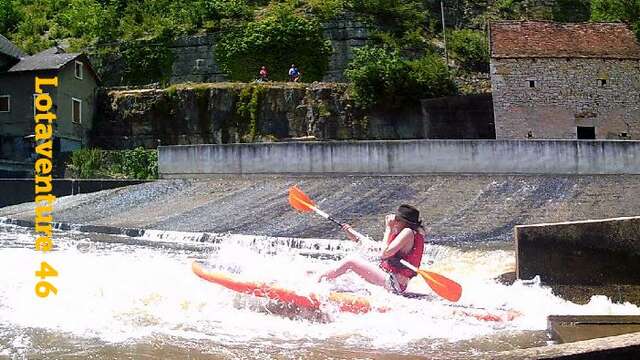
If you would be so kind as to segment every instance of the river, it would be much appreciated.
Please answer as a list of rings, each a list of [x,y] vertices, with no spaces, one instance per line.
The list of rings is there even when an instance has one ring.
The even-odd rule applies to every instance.
[[[15,359],[30,358],[156,358],[173,359],[196,358],[229,359],[348,359],[355,358],[396,359],[419,356],[431,358],[461,358],[547,344],[546,316],[550,314],[640,314],[640,308],[630,304],[613,304],[605,297],[595,296],[587,305],[577,305],[561,299],[535,281],[517,281],[511,285],[503,285],[492,279],[497,275],[514,268],[514,250],[496,243],[451,246],[427,245],[423,265],[461,282],[464,295],[454,307],[437,298],[418,300],[403,298],[366,284],[352,274],[334,283],[318,284],[310,273],[320,271],[344,255],[371,256],[370,251],[347,246],[338,240],[302,239],[293,248],[289,239],[222,234],[213,242],[194,242],[194,234],[165,231],[147,231],[143,238],[64,231],[55,231],[55,250],[44,255],[33,250],[34,235],[29,229],[2,223],[0,227],[0,317],[0,356]],[[304,314],[289,311],[265,300],[237,294],[194,276],[189,266],[196,259],[208,267],[232,273],[241,278],[276,283],[298,291],[325,294],[331,290],[348,288],[365,295],[375,304],[382,304],[393,309],[387,313],[344,314],[327,304],[320,313]],[[36,297],[34,272],[43,258],[58,270],[59,276],[51,279],[59,293],[44,299]],[[501,314],[503,309],[521,313],[513,321],[482,321],[463,314],[490,312]],[[427,285],[417,277],[410,284],[410,291],[429,293]]]

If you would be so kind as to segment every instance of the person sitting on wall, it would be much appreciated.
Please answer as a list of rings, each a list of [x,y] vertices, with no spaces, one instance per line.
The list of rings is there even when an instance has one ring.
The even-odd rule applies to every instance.
[[[259,72],[259,79],[257,79],[261,82],[265,82],[268,81],[268,71],[266,67],[264,66],[262,66]]]
[[[295,65],[296,64],[292,64],[290,68],[288,73],[289,75],[289,80],[293,82],[298,82],[300,78],[300,73],[298,69]]]

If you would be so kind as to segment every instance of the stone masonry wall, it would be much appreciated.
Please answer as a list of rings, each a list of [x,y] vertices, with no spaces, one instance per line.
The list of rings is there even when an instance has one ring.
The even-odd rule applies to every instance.
[[[170,48],[174,55],[174,61],[170,83],[175,84],[189,82],[221,82],[227,80],[227,76],[218,66],[215,56],[215,49],[217,34],[205,34],[178,38]],[[353,57],[353,49],[364,46],[370,37],[368,31],[363,23],[356,21],[352,15],[346,14],[333,20],[323,24],[323,32],[326,38],[330,40],[333,52],[329,60],[329,67],[323,79],[328,82],[339,82],[344,81],[344,71],[349,62]]]
[[[170,83],[200,82],[212,82],[225,81],[227,77],[218,66],[215,59],[215,34],[203,34],[205,35],[189,36],[178,38],[170,48],[174,55],[174,60],[172,68],[172,74],[170,79]]]
[[[348,14],[346,14],[323,25],[325,38],[330,39],[333,52],[329,60],[329,68],[322,81],[331,82],[341,82],[345,80],[344,71],[354,55],[353,50],[364,46],[369,39],[369,32],[363,23],[356,21],[354,17]]]
[[[597,139],[640,139],[640,61],[634,60],[561,58],[557,59],[501,59],[491,58],[491,71],[496,133],[498,139],[520,139],[529,137],[551,139],[556,138],[573,139],[577,138],[577,126],[595,126]],[[530,87],[530,81],[534,81],[534,87]]]

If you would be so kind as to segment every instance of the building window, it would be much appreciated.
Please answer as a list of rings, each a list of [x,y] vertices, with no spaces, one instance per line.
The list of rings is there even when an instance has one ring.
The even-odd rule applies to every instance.
[[[598,84],[600,87],[604,87],[607,83],[607,80],[605,79],[598,79]]]
[[[10,112],[10,95],[0,95],[0,112]]]
[[[83,79],[83,63],[79,61],[75,61],[75,77],[78,79]]]
[[[204,59],[196,59],[195,62],[195,69],[198,70],[199,70],[204,67]]]
[[[78,99],[73,98],[72,101],[72,122],[80,124],[82,123],[82,101]]]
[[[531,88],[535,88],[537,84],[536,85],[536,80],[528,80],[528,87]]]
[[[595,128],[596,127],[590,126],[578,126],[577,129],[577,138],[580,139],[596,139]]]

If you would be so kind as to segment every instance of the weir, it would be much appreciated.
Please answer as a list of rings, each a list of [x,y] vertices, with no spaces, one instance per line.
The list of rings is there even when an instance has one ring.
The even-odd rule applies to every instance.
[[[361,174],[208,174],[202,179],[171,179],[59,198],[56,204],[56,228],[63,240],[51,254],[58,257],[56,264],[69,263],[63,273],[81,272],[85,260],[113,270],[112,279],[100,278],[105,288],[91,286],[86,290],[91,297],[67,298],[62,302],[71,308],[81,307],[76,301],[103,307],[106,325],[98,330],[100,339],[113,337],[108,328],[122,329],[145,336],[150,336],[147,328],[135,325],[136,321],[150,322],[159,334],[174,328],[196,329],[187,336],[205,336],[209,345],[232,335],[276,357],[285,350],[263,348],[264,341],[280,343],[292,332],[316,342],[299,344],[299,356],[310,357],[324,352],[327,346],[365,356],[370,349],[386,354],[411,345],[405,342],[409,337],[418,346],[406,351],[413,355],[450,357],[456,354],[485,354],[495,358],[516,356],[506,350],[529,348],[553,353],[552,347],[546,346],[547,315],[600,314],[640,315],[637,305],[616,303],[615,299],[588,296],[583,305],[568,303],[537,279],[520,279],[506,286],[493,279],[516,269],[513,227],[519,224],[551,223],[611,217],[629,217],[640,213],[640,202],[620,200],[640,196],[640,185],[636,175],[519,175],[497,174],[400,175],[368,176]],[[197,281],[187,266],[195,258],[208,268],[229,272],[253,281],[273,282],[302,291],[319,291],[313,275],[337,259],[354,252],[338,228],[320,218],[294,212],[286,202],[287,189],[295,183],[312,196],[323,210],[377,239],[383,231],[382,219],[402,202],[417,205],[430,232],[423,266],[459,281],[463,287],[462,308],[516,310],[523,318],[495,327],[470,322],[457,308],[435,301],[393,298],[365,285],[362,290],[378,302],[400,309],[390,317],[379,315],[349,320],[336,314],[328,323],[335,331],[306,319],[277,317],[272,306],[250,297],[235,297],[226,289]],[[33,218],[33,203],[0,208],[6,222],[27,225]],[[22,260],[10,244],[0,250],[9,266],[19,266],[8,259]],[[418,318],[427,320],[431,326],[409,329],[395,326]],[[104,294],[106,288],[118,289],[113,296],[131,299],[134,304],[123,304]],[[425,283],[411,282],[411,291],[429,293]],[[23,317],[6,317],[6,323],[26,326]],[[504,337],[508,349],[482,339]],[[356,278],[348,278],[343,286],[351,288],[364,285]],[[385,338],[375,336],[378,325],[385,326]],[[10,299],[7,308],[19,307],[21,299]],[[84,280],[74,275],[62,288]],[[440,329],[457,328],[455,334],[443,336]],[[20,237],[20,230],[4,230],[11,237]],[[81,339],[90,328],[74,329]],[[576,349],[566,349],[562,354],[578,354]],[[171,283],[171,296],[167,292],[165,279]],[[98,311],[90,306],[83,312],[89,314]],[[246,357],[245,346],[235,353]],[[359,344],[350,347],[341,338]],[[236,332],[238,321],[245,325]]]

